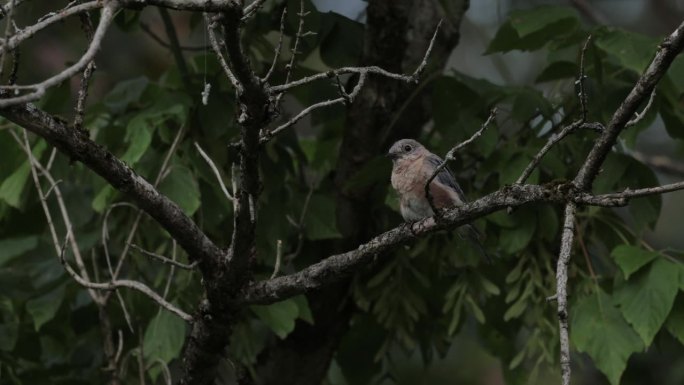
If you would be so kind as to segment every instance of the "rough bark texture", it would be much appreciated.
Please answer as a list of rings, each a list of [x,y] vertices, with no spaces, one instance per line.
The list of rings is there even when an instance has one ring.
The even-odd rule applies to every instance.
[[[415,136],[430,117],[429,102],[421,95],[417,95],[408,105],[404,105],[417,86],[372,76],[349,109],[337,167],[336,183],[340,192],[337,198],[337,210],[338,228],[345,238],[329,252],[339,252],[350,249],[367,240],[378,231],[372,220],[370,192],[375,186],[348,192],[343,188],[349,179],[360,170],[372,159],[383,153],[390,141],[403,136]],[[324,377],[338,345],[348,326],[353,306],[348,300],[349,282],[346,278],[339,283],[311,293],[308,298],[315,321],[315,326],[300,322],[292,334],[266,349],[260,357],[257,372],[262,384],[296,383],[302,385],[318,385]],[[363,54],[359,65],[376,65],[391,72],[410,73],[418,66],[438,22],[444,16],[437,0],[405,0],[387,1],[369,1]],[[430,67],[423,77],[427,78],[431,69],[440,70],[445,64],[449,54],[458,42],[458,28],[468,2],[464,0],[459,3],[460,14],[449,15],[451,22],[444,25],[433,50]],[[390,127],[396,117],[396,123]]]

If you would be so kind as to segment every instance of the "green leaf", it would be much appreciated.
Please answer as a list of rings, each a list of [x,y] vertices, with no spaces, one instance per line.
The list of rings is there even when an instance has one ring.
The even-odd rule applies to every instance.
[[[28,159],[24,163],[2,182],[0,186],[0,199],[3,200],[12,207],[19,208],[21,199],[24,193],[24,189],[30,173],[30,165]],[[47,147],[46,141],[40,139],[32,150],[34,158],[39,159],[42,154]]]
[[[629,279],[631,275],[659,256],[657,252],[649,251],[630,245],[620,245],[612,250],[611,255],[624,274],[625,279]]]
[[[105,96],[104,101],[105,106],[108,107],[109,111],[116,114],[124,111],[128,105],[139,100],[142,94],[149,84],[149,80],[145,77],[140,77],[132,79],[118,82],[114,88]]]
[[[200,192],[197,182],[190,169],[180,166],[175,166],[164,180],[160,183],[159,188],[160,192],[165,195],[177,204],[183,210],[186,215],[193,215],[200,206],[201,201]]]
[[[530,10],[512,12],[509,16],[508,21],[501,26],[487,48],[485,54],[515,50],[529,51],[539,49],[555,39],[561,39],[575,32],[579,25],[579,20],[574,12],[567,13],[558,7],[541,7]],[[544,17],[540,18],[538,14],[549,14],[548,20]]]
[[[91,203],[91,207],[98,213],[102,213],[105,209],[112,201],[116,194],[116,190],[110,185],[108,184],[102,188],[95,197]]]
[[[335,210],[336,208],[334,200],[329,196],[316,194],[310,198],[309,206],[305,216],[305,220],[304,224],[306,237],[311,240],[315,240],[336,238],[340,238],[341,235],[337,228]]]
[[[559,6],[541,6],[528,10],[511,12],[509,18],[511,25],[516,31],[519,37],[523,38],[533,33],[542,31],[554,23],[568,19],[577,19],[577,14],[572,8]]]
[[[563,79],[574,78],[577,76],[578,69],[577,68],[577,64],[573,62],[563,61],[556,61],[551,63],[539,74],[535,80],[536,83],[539,83]]]
[[[363,47],[363,24],[357,22],[340,15],[330,12],[331,13],[321,14],[321,22],[330,25],[330,29],[328,33],[323,36],[320,45],[320,54],[321,58],[325,64],[331,67],[348,66],[352,66],[357,64]]]
[[[262,321],[278,336],[283,339],[291,332],[294,330],[295,322],[299,315],[299,309],[297,303],[291,299],[290,299],[269,305],[254,305],[249,308],[257,315],[257,317]]]
[[[131,143],[122,156],[121,155],[121,160],[133,166],[142,156],[151,144],[154,127],[147,122],[145,115],[138,115],[129,121],[126,130],[125,142]]]
[[[60,285],[60,286],[51,290],[47,293],[39,297],[27,301],[26,305],[26,309],[33,319],[35,330],[38,331],[44,324],[53,319],[59,308],[64,298],[65,290],[65,285]]]
[[[303,295],[299,295],[291,298],[297,304],[298,310],[298,317],[303,320],[313,325],[314,321],[313,316],[308,303],[307,297]]]
[[[673,263],[661,258],[653,262],[648,271],[642,272],[636,275],[635,279],[625,282],[624,286],[617,290],[614,296],[625,318],[634,328],[644,342],[644,346],[650,346],[653,339],[662,326],[671,310],[679,287],[678,277],[679,271]]]
[[[143,348],[145,359],[150,363],[156,360],[160,360],[167,364],[179,355],[185,340],[186,326],[185,321],[173,314],[162,309],[150,322],[145,330],[143,342]],[[159,373],[159,369],[157,367],[149,372],[154,381]]]
[[[642,350],[644,346],[640,338],[627,323],[617,309],[613,306],[611,298],[599,288],[596,294],[588,297],[582,298],[571,311],[571,341],[579,352],[585,352],[592,358],[598,369],[606,375],[612,385],[619,385],[620,378],[626,366],[628,359],[632,353]]]
[[[667,320],[665,325],[670,334],[679,340],[680,344],[684,344],[684,295],[680,294],[677,298],[674,305],[672,310]]]
[[[658,43],[656,39],[651,38],[644,35],[615,28],[610,28],[601,33],[595,40],[595,45],[611,56],[618,60],[619,64],[626,68],[638,73],[643,72],[652,59]]]
[[[0,240],[0,267],[7,263],[16,257],[22,255],[22,254],[35,248],[38,243],[38,236],[26,236],[28,237],[15,238],[11,238]]]
[[[11,351],[14,347],[18,338],[19,320],[12,303],[8,298],[2,298],[0,301],[0,350],[7,351]]]
[[[531,240],[535,232],[537,225],[536,215],[533,213],[519,211],[514,214],[516,217],[516,227],[509,229],[502,229],[500,237],[499,246],[505,251],[509,253],[515,253],[525,248]]]

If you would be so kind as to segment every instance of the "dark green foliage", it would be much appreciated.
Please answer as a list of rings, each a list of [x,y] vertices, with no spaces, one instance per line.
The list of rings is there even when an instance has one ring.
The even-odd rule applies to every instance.
[[[482,346],[501,361],[506,380],[522,385],[557,364],[558,336],[555,305],[545,300],[555,292],[555,268],[561,216],[557,206],[535,205],[491,215],[478,223],[486,250],[496,257],[493,265],[484,265],[477,251],[454,232],[437,234],[393,251],[378,264],[357,274],[348,297],[357,308],[336,352],[334,370],[350,384],[369,384],[394,375],[387,364],[394,350],[417,352],[426,364],[447,354],[456,333],[477,329]],[[548,59],[535,81],[563,89],[562,98],[551,100],[534,86],[498,85],[460,73],[447,73],[432,80],[429,88],[434,122],[418,139],[439,154],[474,134],[495,104],[503,111],[499,125],[490,128],[451,165],[470,199],[514,182],[550,134],[579,115],[574,81],[578,71],[578,53],[588,34],[594,35],[586,57],[589,119],[605,123],[652,57],[658,40],[614,28],[587,29],[570,8],[548,6],[511,13],[487,48],[487,54],[517,50],[543,52]],[[0,132],[0,383],[103,383],[106,377],[97,309],[85,291],[66,276],[55,252],[26,157],[7,131],[13,126]],[[212,55],[186,53],[194,88],[189,94],[174,67],[155,78],[137,77],[119,82],[88,108],[85,127],[92,138],[118,156],[149,181],[160,180],[158,186],[222,246],[230,243],[233,205],[225,199],[213,174],[192,144],[196,141],[214,160],[229,185],[233,157],[226,146],[237,139],[234,95]],[[619,215],[607,209],[582,208],[576,226],[580,230],[571,262],[571,337],[574,350],[586,353],[612,385],[617,385],[631,355],[651,347],[664,329],[684,344],[684,270],[679,259],[642,243],[642,234],[653,227],[662,209],[660,196],[636,200]],[[273,272],[278,240],[283,242],[283,273],[293,272],[328,255],[319,251],[343,237],[337,226],[335,198],[339,188],[349,191],[372,186],[374,222],[386,229],[400,224],[395,194],[387,189],[391,164],[380,154],[341,187],[332,182],[344,125],[344,109],[336,107],[312,114],[310,127],[297,134],[292,129],[267,144],[262,152],[263,190],[259,199],[258,254],[254,269],[257,278],[267,278]],[[136,208],[111,206],[127,199],[95,175],[58,153],[52,169],[65,200],[83,256],[97,265],[99,281],[109,280],[102,235],[106,212],[112,209],[106,224],[108,252],[117,262],[136,218]],[[114,330],[124,335],[124,380],[135,381],[141,346],[149,380],[161,382],[161,363],[174,367],[190,327],[137,293],[121,289],[122,303],[131,314],[132,332],[116,299],[108,307]],[[684,58],[679,58],[659,87],[653,108],[641,124],[628,129],[593,186],[597,194],[659,184],[653,172],[629,155],[639,133],[660,116],[673,140],[684,137],[681,97],[684,92]],[[270,306],[253,306],[238,317],[228,351],[231,360],[250,367],[269,340],[286,338],[299,323],[316,323],[305,296],[298,296]],[[338,15],[313,12],[306,18],[306,29],[319,33],[303,39],[299,62],[292,73],[295,78],[324,69],[358,64],[363,40],[363,25]],[[166,299],[189,312],[202,298],[198,274],[178,269],[171,275],[168,268],[131,249],[122,276],[143,281],[160,293],[170,284]],[[582,130],[565,139],[548,154],[527,183],[546,183],[573,178],[597,134]],[[279,27],[280,3],[247,23],[245,37],[253,64],[263,74],[269,67]],[[144,214],[131,243],[187,263],[187,257],[155,223]],[[304,105],[336,95],[335,85],[324,81],[294,91],[295,101]],[[299,18],[291,10],[286,21],[286,45],[271,83],[281,83]],[[60,113],[66,87],[52,89],[42,107]],[[34,156],[46,164],[52,152],[42,139],[30,138]],[[47,199],[61,242],[66,232],[53,194]],[[208,106],[199,104],[205,61],[212,88]],[[116,19],[124,32],[136,26],[138,12],[124,11]],[[173,140],[181,132],[181,140],[164,173],[158,174]],[[299,1],[288,1],[290,10],[297,9]],[[71,250],[65,256],[74,264]],[[43,192],[51,186],[43,180]]]

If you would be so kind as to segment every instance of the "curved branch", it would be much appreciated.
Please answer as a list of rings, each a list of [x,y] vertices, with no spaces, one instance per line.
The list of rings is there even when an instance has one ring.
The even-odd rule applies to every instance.
[[[47,79],[38,84],[19,86],[21,85],[0,87],[0,90],[34,90],[27,94],[15,97],[0,99],[0,108],[29,102],[38,99],[44,95],[47,89],[58,84],[82,71],[94,58],[101,45],[102,40],[106,32],[113,20],[117,9],[115,3],[111,2],[104,6],[102,10],[99,23],[91,41],[88,49],[80,59],[74,64],[58,74]]]
[[[115,280],[105,283],[99,283],[91,282],[78,275],[66,261],[64,257],[64,253],[66,249],[66,243],[65,243],[60,254],[60,261],[69,275],[81,285],[89,289],[102,290],[115,290],[119,288],[130,288],[138,291],[144,294],[154,301],[160,306],[178,316],[182,319],[188,322],[193,322],[194,318],[173,305],[146,285],[140,282],[132,280]]]

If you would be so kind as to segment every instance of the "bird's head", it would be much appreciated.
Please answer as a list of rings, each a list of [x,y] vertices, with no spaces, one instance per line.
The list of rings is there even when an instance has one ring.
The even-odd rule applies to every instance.
[[[387,154],[388,157],[392,159],[395,163],[398,161],[411,161],[416,159],[420,157],[425,149],[420,143],[412,139],[402,139],[395,142],[390,148]]]

